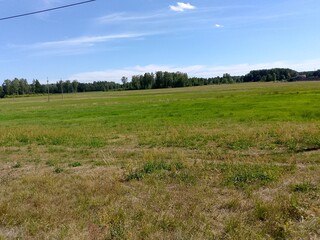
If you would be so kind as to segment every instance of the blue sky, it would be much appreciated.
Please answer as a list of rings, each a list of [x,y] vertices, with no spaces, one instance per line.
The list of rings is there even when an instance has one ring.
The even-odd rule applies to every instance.
[[[36,78],[45,83],[47,76],[52,83],[60,79],[76,80],[87,82],[100,80],[120,82],[121,76],[131,77],[132,75],[158,71],[181,71],[193,76],[213,77],[224,73],[243,74],[255,69],[279,67],[288,67],[298,70],[312,70],[320,68],[320,0],[237,0],[195,0],[191,1],[151,0],[97,0],[92,3],[26,17],[0,21],[0,84],[4,79],[27,78],[29,82]],[[0,18],[22,13],[30,12],[77,2],[79,0],[0,0]]]

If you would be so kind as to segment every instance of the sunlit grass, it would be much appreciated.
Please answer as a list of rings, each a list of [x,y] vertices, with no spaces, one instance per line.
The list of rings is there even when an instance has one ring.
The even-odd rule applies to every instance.
[[[320,212],[320,155],[320,82],[305,83],[262,83],[196,87],[190,88],[137,91],[66,94],[63,99],[58,95],[51,96],[48,103],[46,96],[0,99],[0,239],[216,239],[304,239],[310,237],[319,238]]]

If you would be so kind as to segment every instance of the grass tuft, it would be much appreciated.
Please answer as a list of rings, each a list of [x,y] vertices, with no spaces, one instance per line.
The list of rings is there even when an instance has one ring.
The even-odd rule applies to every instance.
[[[60,167],[56,167],[54,170],[55,173],[61,173],[65,170],[64,169]]]
[[[279,177],[285,173],[293,171],[294,167],[292,166],[263,165],[251,164],[211,164],[210,168],[218,171],[223,174],[224,182],[227,185],[231,185],[237,188],[244,189],[250,186],[254,186],[258,187],[265,186],[270,183],[277,181]]]
[[[136,170],[128,175],[127,175],[126,179],[127,181],[134,180],[141,180],[147,175],[149,175],[153,173],[164,171],[171,172],[175,172],[180,170],[184,168],[184,167],[183,163],[179,162],[175,162],[169,163],[162,160],[152,160],[154,161],[149,161],[145,163],[142,167],[142,168]]]
[[[127,235],[125,228],[125,215],[123,211],[119,211],[113,218],[110,223],[110,239],[115,240],[122,240],[127,239],[126,235]]]
[[[73,168],[82,166],[83,165],[79,162],[74,162],[72,163],[71,163],[67,166],[72,167],[73,167]]]
[[[304,193],[317,190],[317,189],[316,185],[315,185],[310,182],[301,182],[303,183],[298,183],[293,185],[291,188],[293,192],[299,192]]]
[[[15,163],[12,167],[13,168],[21,168],[22,166],[20,162]]]

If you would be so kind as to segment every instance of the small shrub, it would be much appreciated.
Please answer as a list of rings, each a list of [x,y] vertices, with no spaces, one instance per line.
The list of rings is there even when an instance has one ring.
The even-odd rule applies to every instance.
[[[266,221],[268,217],[269,211],[269,206],[268,206],[265,204],[261,202],[258,202],[255,207],[254,212],[256,218],[261,221]]]
[[[309,182],[302,182],[304,183],[299,183],[292,186],[292,191],[296,192],[300,192],[305,193],[303,192],[308,192],[316,190],[316,186],[313,184]]]
[[[21,136],[17,136],[17,139],[19,143],[25,144],[29,144],[30,142],[30,140],[28,136],[20,135]]]
[[[112,221],[111,225],[110,230],[111,239],[117,240],[121,240],[126,239],[125,234],[125,230],[124,225],[122,221]]]
[[[263,201],[258,201],[255,205],[253,213],[254,219],[258,220],[263,222],[263,230],[274,239],[286,239],[290,236],[290,232],[286,225],[290,222],[296,222],[300,221],[303,217],[304,213],[299,207],[299,205],[296,199],[292,197],[283,196],[279,196],[272,201],[265,202]]]
[[[241,139],[234,141],[227,144],[228,148],[235,150],[246,150],[250,148],[253,144],[252,142],[247,139]]]
[[[177,162],[169,163],[162,161],[147,161],[142,167],[142,168],[135,171],[134,172],[129,174],[126,178],[127,181],[134,180],[142,180],[146,175],[151,174],[157,172],[164,171],[168,171],[173,172],[178,171],[184,168],[183,164],[181,162]]]
[[[266,185],[267,183],[272,182],[275,178],[272,173],[269,173],[260,169],[245,169],[236,172],[230,176],[230,180],[232,181],[235,186],[237,186],[241,187],[246,184],[258,183],[262,185]]]
[[[143,166],[143,170],[142,170],[145,174],[149,174],[159,170],[170,170],[170,164],[167,163],[163,161],[158,162],[154,161],[150,161],[148,162]]]
[[[69,167],[75,167],[73,168],[78,167],[83,165],[79,162],[73,162],[75,163],[71,163],[70,162]]]
[[[134,172],[128,175],[126,178],[127,181],[133,180],[137,180],[139,181],[143,179],[145,175],[142,171],[137,171],[135,172]]]
[[[65,139],[61,137],[59,138],[55,138],[51,139],[50,143],[53,145],[64,145],[62,144],[66,143],[66,139]]]
[[[62,168],[58,167],[56,168],[55,168],[54,172],[57,173],[62,173],[64,170]]]
[[[238,234],[236,234],[239,228],[241,228],[241,221],[238,219],[233,217],[229,219],[228,219],[225,224],[224,229],[225,237],[230,236],[228,237],[236,235]]]
[[[13,168],[20,168],[22,166],[21,163],[18,162],[11,167]]]
[[[288,239],[289,234],[285,227],[275,223],[271,223],[269,224],[274,226],[270,228],[270,233],[269,233],[274,239],[279,240],[283,240]]]
[[[264,186],[272,182],[277,180],[282,174],[288,171],[292,171],[293,169],[292,167],[288,167],[269,165],[259,165],[237,164],[215,164],[210,166],[211,169],[215,169],[223,174],[224,182],[228,185],[232,185],[238,188],[245,188],[249,186]]]

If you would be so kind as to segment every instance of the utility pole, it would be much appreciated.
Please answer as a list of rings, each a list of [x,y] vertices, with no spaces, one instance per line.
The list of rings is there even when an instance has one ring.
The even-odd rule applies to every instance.
[[[47,83],[48,97],[48,102],[50,102],[50,98],[49,93],[50,95],[49,86],[49,81],[47,76]]]

